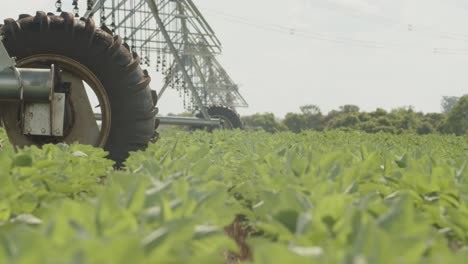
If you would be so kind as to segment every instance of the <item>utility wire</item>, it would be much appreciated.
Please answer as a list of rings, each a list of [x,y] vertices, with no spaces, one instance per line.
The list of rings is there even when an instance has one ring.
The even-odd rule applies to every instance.
[[[387,16],[380,14],[364,14],[360,11],[352,8],[348,8],[341,6],[329,5],[321,3],[322,0],[311,0],[307,3],[317,6],[319,8],[326,9],[343,14],[349,16],[355,17],[361,19],[367,20],[371,19],[374,23],[376,22],[385,21],[394,25],[398,25],[403,27],[407,31],[411,31],[419,33],[433,36],[444,39],[458,40],[468,42],[468,33],[463,33],[447,32],[436,29],[432,26],[425,25],[418,23],[403,23],[399,20],[393,17]],[[339,12],[344,11],[346,12]]]
[[[392,42],[381,42],[370,40],[357,39],[337,36],[332,36],[325,34],[297,28],[293,27],[288,27],[283,25],[267,22],[245,17],[237,16],[214,10],[204,8],[205,12],[218,17],[227,21],[250,26],[260,29],[285,34],[292,35],[322,41],[331,42],[337,44],[367,48],[376,49],[399,50],[407,50],[416,49],[413,47],[401,44],[396,44]],[[432,30],[430,30],[428,26],[424,26],[412,24],[407,24],[407,32],[416,32],[440,38],[458,41],[468,42],[468,35],[457,33],[447,33],[441,32],[437,33]],[[466,51],[463,49],[437,48],[433,48],[433,54],[455,54],[457,51],[460,54],[466,54],[459,51]],[[394,21],[401,25],[400,22],[385,16],[374,16],[389,21]]]
[[[331,42],[336,44],[340,44],[360,47],[378,49],[408,49],[412,47],[388,42],[381,42],[370,40],[357,39],[337,36],[332,36],[325,34],[308,30],[292,27],[288,27],[283,25],[265,22],[256,21],[250,18],[235,16],[221,12],[206,9],[205,12],[231,22],[242,24],[258,28],[264,30],[302,37],[322,41]]]

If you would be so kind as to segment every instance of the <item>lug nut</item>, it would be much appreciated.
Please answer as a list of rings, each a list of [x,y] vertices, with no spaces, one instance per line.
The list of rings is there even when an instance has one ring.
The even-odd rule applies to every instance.
[[[44,128],[43,127],[41,131],[44,135],[46,133],[46,129]]]

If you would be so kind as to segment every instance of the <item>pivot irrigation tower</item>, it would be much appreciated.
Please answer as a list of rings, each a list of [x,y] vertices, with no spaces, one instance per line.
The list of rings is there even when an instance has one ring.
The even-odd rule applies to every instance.
[[[218,118],[226,122],[228,127],[237,127],[242,126],[239,118],[235,110],[238,107],[247,107],[248,105],[240,93],[238,87],[216,58],[221,52],[221,43],[214,31],[192,0],[87,0],[87,9],[84,17],[99,17],[101,26],[123,37],[124,41],[129,45],[132,51],[140,53],[142,65],[153,66],[155,70],[164,76],[164,84],[158,95],[160,99],[168,87],[177,90],[182,98],[186,111],[198,112],[197,116],[205,119]],[[78,17],[78,0],[73,0],[74,12]],[[61,2],[57,0],[57,11],[60,11]]]

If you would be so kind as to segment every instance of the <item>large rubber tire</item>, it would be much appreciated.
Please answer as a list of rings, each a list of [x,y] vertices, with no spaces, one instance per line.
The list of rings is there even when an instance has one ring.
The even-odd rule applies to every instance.
[[[109,136],[104,148],[109,154],[109,158],[116,161],[117,167],[121,166],[131,151],[143,150],[156,135],[155,128],[155,117],[158,111],[156,107],[157,98],[152,93],[149,87],[150,79],[147,72],[140,68],[140,59],[136,53],[131,53],[128,47],[119,36],[113,37],[110,31],[96,27],[93,19],[75,19],[72,13],[63,13],[59,16],[50,13],[38,12],[35,16],[25,15],[20,15],[19,20],[11,19],[6,19],[0,31],[6,48],[11,56],[20,60],[38,54],[51,54],[64,56],[72,59],[80,63],[90,70],[101,81],[110,102],[111,114],[111,127]]]
[[[220,106],[212,106],[207,109],[207,111],[211,118],[220,118],[224,123],[223,129],[244,129],[243,124],[238,113],[228,108]],[[196,116],[199,118],[203,118],[203,116],[200,112]],[[208,130],[212,131],[212,127],[211,129],[208,129]]]

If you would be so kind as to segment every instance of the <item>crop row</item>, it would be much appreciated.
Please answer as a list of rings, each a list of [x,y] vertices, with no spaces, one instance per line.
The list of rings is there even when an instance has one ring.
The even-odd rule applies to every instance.
[[[33,147],[16,152],[5,140],[5,135],[0,132],[0,263],[222,263],[238,257],[251,258],[254,263],[462,263],[468,255],[468,138],[451,136],[422,136],[329,132],[279,133],[273,135],[261,132],[217,131],[213,133],[198,132],[165,131],[158,142],[144,152],[133,153],[127,162],[125,171],[114,171],[102,150],[80,145],[47,145],[41,149]]]

